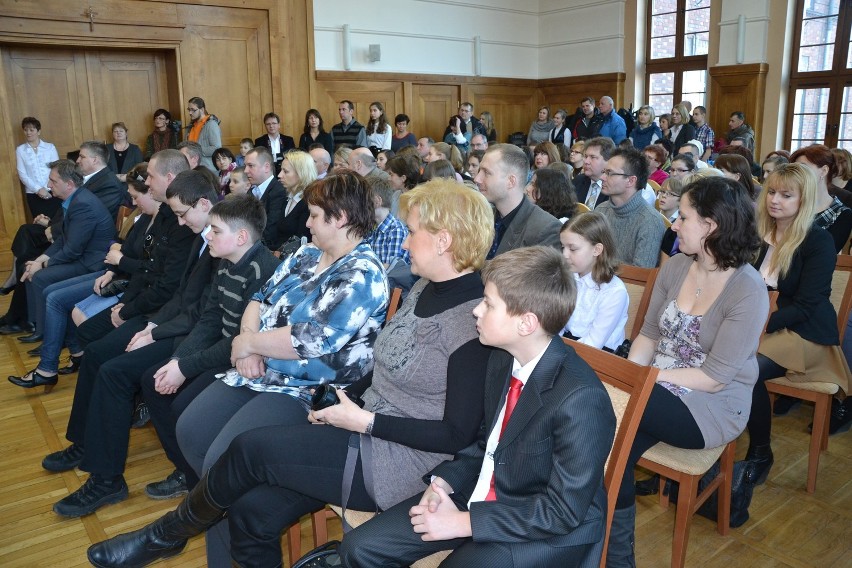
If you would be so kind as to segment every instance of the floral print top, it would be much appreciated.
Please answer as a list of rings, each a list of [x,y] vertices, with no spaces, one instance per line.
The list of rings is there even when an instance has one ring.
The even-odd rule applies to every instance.
[[[702,366],[707,355],[702,349],[699,343],[699,335],[702,316],[688,314],[680,310],[675,300],[672,300],[663,312],[660,319],[660,338],[651,365],[660,369],[697,368]],[[659,384],[680,398],[691,392],[690,388],[659,380]]]
[[[384,321],[389,300],[389,290],[384,268],[369,246],[362,242],[319,274],[315,271],[323,252],[310,243],[285,259],[273,275],[251,299],[260,302],[260,332],[291,325],[292,344],[300,359],[286,360],[264,357],[266,372],[262,377],[251,379],[243,377],[233,368],[221,379],[232,387],[246,386],[254,391],[286,393],[309,402],[310,396],[306,388],[322,383],[349,384],[371,372],[373,367],[373,344]]]

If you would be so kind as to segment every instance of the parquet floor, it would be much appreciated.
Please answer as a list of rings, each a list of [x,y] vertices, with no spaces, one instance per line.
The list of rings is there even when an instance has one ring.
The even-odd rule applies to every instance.
[[[88,566],[85,551],[91,543],[141,526],[174,507],[177,501],[152,501],[143,495],[144,484],[166,477],[171,469],[150,426],[132,431],[126,478],[130,487],[130,498],[120,504],[104,507],[95,514],[82,519],[64,519],[53,513],[52,504],[80,486],[86,475],[79,471],[51,474],[39,467],[43,455],[67,446],[64,435],[77,375],[65,377],[49,396],[36,389],[25,391],[6,382],[5,375],[22,373],[33,367],[37,360],[25,354],[28,348],[11,336],[0,336],[0,421],[0,568]],[[783,567],[850,568],[852,559],[852,432],[830,437],[828,450],[821,459],[817,490],[812,496],[804,492],[810,407],[799,406],[786,417],[775,419],[773,446],[777,460],[768,482],[755,492],[750,521],[723,538],[715,532],[715,524],[699,516],[693,520],[686,566],[713,568]],[[665,567],[669,565],[674,509],[663,511],[652,497],[640,498],[637,525],[637,564],[642,567]],[[183,554],[159,566],[198,567],[207,565],[202,538],[193,539]],[[302,521],[303,550],[311,549],[309,521]],[[340,537],[340,524],[335,520],[328,526],[331,538]],[[0,298],[0,314],[5,313],[9,297]],[[743,456],[748,441],[742,438],[737,455]]]

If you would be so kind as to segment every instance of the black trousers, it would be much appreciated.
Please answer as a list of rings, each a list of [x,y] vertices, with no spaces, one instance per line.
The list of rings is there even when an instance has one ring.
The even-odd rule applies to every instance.
[[[634,468],[642,454],[657,443],[662,441],[673,446],[688,449],[701,449],[705,447],[704,437],[686,405],[675,395],[657,382],[653,387],[647,406],[641,420],[629,457],[616,504],[617,509],[627,508],[635,504],[635,483]]]
[[[345,535],[340,550],[343,566],[351,568],[403,567],[408,566],[421,558],[443,550],[454,550],[441,564],[442,567],[465,568],[531,568],[550,567],[569,568],[582,566],[600,543],[556,547],[544,541],[533,541],[517,543],[487,542],[475,542],[470,538],[461,538],[442,541],[424,542],[419,534],[413,531],[408,511],[411,507],[419,503],[421,495],[416,495],[391,508]]]
[[[278,566],[281,562],[280,536],[282,531],[305,514],[318,510],[328,503],[340,505],[343,474],[351,432],[330,426],[307,424],[296,426],[273,426],[255,429],[236,436],[226,451],[207,473],[211,496],[215,502],[229,509],[227,521],[230,533],[231,556],[240,566]],[[376,505],[366,492],[359,456],[347,507],[357,510],[376,510]]]
[[[785,376],[787,369],[779,365],[764,355],[758,354],[757,359],[759,370],[758,378],[753,388],[751,409],[747,428],[750,440],[750,447],[766,445],[770,443],[772,411],[769,394],[765,382],[769,379]]]
[[[54,215],[63,202],[61,200],[55,197],[51,197],[48,199],[43,199],[36,194],[27,193],[26,195],[28,207],[33,218],[37,217],[39,214],[43,214],[50,218]]]
[[[99,331],[99,323],[95,321],[100,314],[96,314],[78,328],[78,338],[85,349],[78,375],[72,407],[66,432],[66,438],[73,443],[84,445],[88,413],[92,394],[99,370],[103,364],[124,353],[128,343],[134,334],[146,327],[148,321],[143,317],[132,318],[116,329],[107,321],[112,330],[97,338],[91,333],[84,336],[85,328],[90,332]],[[144,363],[144,369],[150,364],[150,360]],[[128,421],[131,415],[128,411]]]
[[[50,244],[45,235],[45,227],[35,224],[25,224],[18,228],[12,243],[11,250],[15,258],[16,273],[19,279],[23,275],[25,263],[36,258],[46,250]],[[6,316],[10,323],[22,323],[26,321],[28,316],[27,309],[27,299],[26,286],[18,281],[15,287]]]

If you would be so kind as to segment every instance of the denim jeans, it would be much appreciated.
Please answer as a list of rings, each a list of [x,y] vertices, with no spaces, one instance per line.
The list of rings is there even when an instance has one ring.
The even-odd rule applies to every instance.
[[[44,291],[45,299],[45,309],[44,326],[40,330],[44,335],[38,368],[46,372],[58,372],[59,355],[64,345],[68,346],[72,354],[81,350],[76,340],[76,326],[71,319],[71,312],[75,304],[93,293],[94,281],[105,272],[99,271],[92,273],[78,276],[49,285]]]

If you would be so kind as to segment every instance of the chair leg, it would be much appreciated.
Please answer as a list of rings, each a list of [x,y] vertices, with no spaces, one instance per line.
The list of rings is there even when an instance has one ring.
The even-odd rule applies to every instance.
[[[819,396],[815,402],[813,425],[810,444],[808,463],[808,472],[806,490],[809,493],[814,493],[816,485],[816,480],[821,452],[827,445],[828,424],[830,415],[831,396],[830,395]]]
[[[736,442],[732,441],[727,445],[720,458],[720,471],[723,476],[722,482],[718,489],[717,531],[724,536],[728,534],[730,526],[730,512],[732,491],[733,471],[734,460],[735,456]]]
[[[679,480],[678,502],[676,508],[676,514],[672,546],[672,555],[671,564],[672,568],[684,568],[692,517],[697,497],[698,481],[701,476],[683,475]]]
[[[329,511],[325,508],[312,513],[312,525],[314,541],[314,546],[318,547],[328,542],[327,520],[329,517]]]
[[[662,475],[659,475],[659,486],[658,490],[659,498],[659,503],[661,507],[667,510],[669,508],[670,502],[668,493],[665,492],[665,487],[668,480]]]
[[[298,521],[289,527],[287,534],[289,556],[289,563],[292,565],[301,558],[301,529],[300,522]]]

